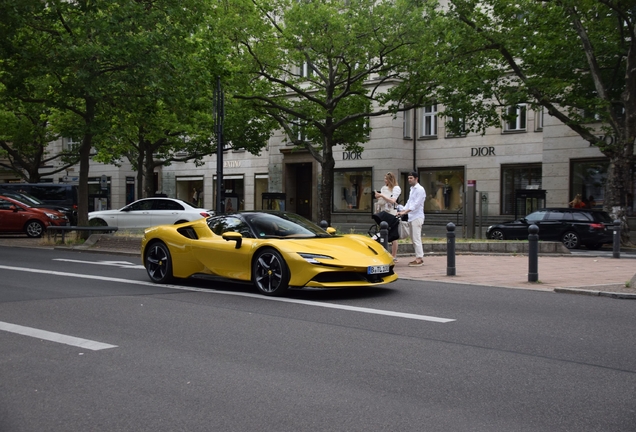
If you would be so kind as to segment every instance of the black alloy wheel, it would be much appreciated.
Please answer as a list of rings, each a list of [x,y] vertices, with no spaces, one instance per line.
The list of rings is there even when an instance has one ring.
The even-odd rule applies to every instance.
[[[152,244],[151,244],[146,252],[145,265],[149,278],[156,283],[168,283],[173,279],[172,270],[172,265],[171,256],[168,247],[163,243],[157,242]]]
[[[252,272],[254,285],[260,293],[269,296],[281,296],[287,291],[290,276],[288,267],[282,256],[276,250],[267,248],[258,252],[253,262]]]
[[[564,245],[569,249],[576,249],[580,247],[580,238],[577,233],[576,233],[572,231],[567,231],[569,232],[564,233],[561,240]]]
[[[491,239],[498,240],[504,240],[505,238],[504,232],[499,229],[495,229],[491,231]]]

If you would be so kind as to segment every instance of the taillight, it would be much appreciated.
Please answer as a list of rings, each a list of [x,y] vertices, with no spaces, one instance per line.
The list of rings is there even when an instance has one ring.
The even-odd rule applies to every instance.
[[[209,217],[210,215],[208,213],[204,212],[200,212],[200,215],[205,218],[205,217]]]
[[[606,227],[603,224],[599,223],[592,223],[591,225],[590,223],[590,228],[593,229],[603,229]]]

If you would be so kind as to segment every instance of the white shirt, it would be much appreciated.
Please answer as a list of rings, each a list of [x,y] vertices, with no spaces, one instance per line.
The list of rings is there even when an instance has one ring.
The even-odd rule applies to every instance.
[[[411,221],[418,219],[424,219],[424,202],[426,198],[426,193],[423,187],[418,183],[410,188],[410,193],[408,201],[404,207],[405,210],[409,210],[408,215],[408,220]]]
[[[390,190],[388,186],[384,185],[381,189],[380,194],[391,199],[395,199],[399,197],[401,193],[401,188],[397,185],[393,187],[393,190]],[[396,211],[396,205],[385,201],[382,210],[386,211],[395,215]]]

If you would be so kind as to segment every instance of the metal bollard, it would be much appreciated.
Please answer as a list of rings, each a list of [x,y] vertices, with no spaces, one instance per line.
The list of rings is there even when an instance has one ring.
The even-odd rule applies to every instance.
[[[528,229],[529,233],[528,239],[529,243],[529,249],[528,247],[529,255],[529,261],[528,282],[538,282],[538,245],[539,235],[538,237],[539,227],[533,223]]]
[[[451,222],[446,225],[447,233],[447,276],[456,276],[456,269],[455,256],[456,252],[455,243],[455,236],[456,238],[455,230],[456,226]]]
[[[384,221],[383,220],[380,224],[380,230],[379,232],[380,236],[378,239],[379,243],[383,245],[387,251],[390,251],[388,239],[388,223]]]
[[[621,232],[621,221],[617,219],[615,221],[614,219],[613,240],[613,258],[620,258],[620,251],[621,235],[620,230]]]
[[[326,230],[329,226],[328,222],[325,220],[321,220],[319,224],[319,225],[322,229]]]

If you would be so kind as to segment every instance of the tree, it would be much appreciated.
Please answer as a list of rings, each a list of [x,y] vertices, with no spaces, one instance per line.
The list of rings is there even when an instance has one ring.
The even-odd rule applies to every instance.
[[[226,4],[225,23],[230,38],[235,44],[235,52],[231,62],[237,66],[236,73],[249,78],[252,91],[235,93],[233,97],[249,102],[255,111],[271,117],[285,133],[288,141],[297,147],[307,149],[321,166],[319,219],[330,222],[331,218],[334,161],[333,152],[334,146],[341,145],[348,151],[360,151],[369,134],[368,119],[402,109],[403,96],[395,94],[397,100],[389,107],[383,91],[400,76],[395,72],[408,57],[399,54],[415,42],[422,16],[422,8],[402,1],[380,0],[306,1],[285,0],[267,1],[231,1]]]
[[[57,109],[61,114],[55,128],[64,136],[80,139],[78,150],[80,164],[78,208],[78,225],[87,225],[88,195],[88,173],[91,150],[97,143],[95,137],[105,137],[110,127],[107,120],[107,109],[131,94],[131,89],[137,84],[136,77],[158,58],[162,58],[167,51],[181,49],[180,44],[193,34],[206,15],[207,2],[195,0],[142,0],[133,2],[101,0],[52,1],[26,0],[19,2],[0,0],[0,79],[9,95],[26,103],[38,103]],[[47,88],[47,92],[34,92],[32,86],[36,83]],[[178,73],[178,66],[176,71],[166,64],[162,73]]]
[[[43,167],[56,160],[63,160],[63,164],[54,169],[50,169],[45,173],[49,175],[61,172],[78,162],[76,153],[72,151],[64,151],[51,155],[48,150],[49,143],[59,138],[53,131],[49,124],[49,119],[51,115],[51,110],[42,105],[36,104],[24,104],[17,101],[4,101],[4,110],[0,111],[0,154],[6,158],[9,163],[0,163],[0,165],[12,171],[18,176],[28,182],[36,183],[40,181],[42,173],[40,171]]]
[[[636,12],[632,2],[608,0],[522,0],[514,2],[503,0],[451,0],[444,21],[437,22],[443,56],[453,57],[447,89],[456,84],[460,92],[466,90],[465,95],[453,95],[459,107],[455,110],[467,114],[470,109],[492,119],[501,107],[527,102],[536,107],[543,107],[548,114],[558,119],[592,145],[596,146],[609,158],[609,168],[605,191],[604,209],[623,221],[622,242],[629,241],[626,214],[626,207],[634,160],[634,141],[636,137]],[[446,99],[452,106],[453,100],[449,91]],[[474,66],[465,68],[467,60]],[[609,135],[614,139],[604,140]]]

